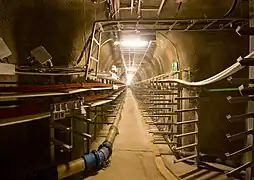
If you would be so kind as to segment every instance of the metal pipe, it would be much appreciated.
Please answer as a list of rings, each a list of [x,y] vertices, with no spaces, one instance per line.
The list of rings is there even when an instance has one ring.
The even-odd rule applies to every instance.
[[[141,0],[138,0],[138,6],[137,13],[138,17],[136,18],[140,19],[141,17]]]
[[[92,32],[91,38],[92,36],[91,42],[89,47],[88,58],[86,64],[85,76],[85,80],[87,80],[89,70],[90,62],[90,58],[92,54],[93,44],[93,39],[95,35],[96,27],[96,23],[94,23],[93,25]]]
[[[131,16],[133,14],[134,2],[134,0],[131,0]]]
[[[80,158],[69,162],[66,164],[55,166],[48,168],[36,173],[34,177],[34,179],[62,179],[75,174],[82,171],[86,172],[86,173],[96,169],[96,171],[101,168],[102,168],[105,163],[111,155],[112,153],[113,145],[115,138],[118,133],[118,125],[120,121],[123,104],[120,104],[120,106],[118,114],[113,124],[110,128],[107,136],[104,142],[99,146],[97,152],[96,150],[92,151],[88,154],[87,154]]]
[[[59,165],[57,168],[58,175],[58,179],[62,179],[68,177],[81,171],[85,170],[85,163],[83,158],[79,158],[81,159],[78,159],[71,161],[66,164]]]
[[[161,12],[166,0],[162,0],[160,4],[160,6],[158,10],[157,15],[159,17]]]

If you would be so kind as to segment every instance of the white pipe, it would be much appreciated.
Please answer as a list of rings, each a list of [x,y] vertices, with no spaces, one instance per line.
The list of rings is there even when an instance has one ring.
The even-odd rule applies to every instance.
[[[202,86],[217,82],[218,81],[219,81],[226,78],[226,77],[230,76],[235,73],[244,68],[246,66],[241,66],[240,62],[242,59],[241,57],[237,59],[237,62],[228,68],[217,74],[207,79],[201,81],[195,82],[189,82],[177,79],[166,79],[158,81],[160,82],[166,82],[170,81],[171,82],[175,82],[189,86]],[[254,51],[248,55],[244,58],[250,58],[254,56]]]

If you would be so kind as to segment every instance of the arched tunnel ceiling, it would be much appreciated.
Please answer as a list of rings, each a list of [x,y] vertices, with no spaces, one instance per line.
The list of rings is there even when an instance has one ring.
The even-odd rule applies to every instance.
[[[243,43],[246,39],[240,38],[235,32],[228,33],[224,37],[225,33],[221,32],[176,32],[174,31],[168,32],[162,31],[164,32],[157,32],[156,35],[155,47],[150,49],[148,53],[146,54],[138,71],[136,79],[141,80],[147,79],[160,74],[171,72],[172,66],[172,61],[179,61],[180,69],[183,71],[188,68],[193,72],[195,78],[195,72],[199,72],[202,70],[196,66],[204,61],[208,61],[215,73],[217,72],[218,67],[216,67],[216,63],[212,63],[212,60],[216,60],[226,58],[231,58],[233,60],[237,58],[235,55],[221,55],[225,50],[231,51],[231,49],[237,49],[238,44],[234,44],[230,47],[228,47],[224,44],[235,42]],[[230,8],[233,1],[231,0],[220,1],[214,0],[203,1],[199,0],[193,0],[182,4],[181,8],[176,15],[176,11],[179,4],[172,1],[166,1],[160,15],[161,19],[172,18],[222,18]],[[113,65],[118,65],[124,70],[122,66],[122,59],[118,48],[115,47],[113,43],[116,38],[111,34],[104,36],[103,41],[105,41],[110,38],[113,40],[105,44],[101,50],[100,65],[100,71],[109,71]],[[135,10],[131,16],[130,11],[123,11],[118,14],[118,18],[125,19],[129,19],[138,17]],[[147,8],[158,8],[161,1],[148,1],[143,1],[142,7]],[[233,17],[241,17],[245,16],[240,10],[246,6],[238,4],[237,7],[230,16]],[[141,15],[143,19],[147,19],[158,18],[156,13],[143,11]],[[130,1],[121,1],[122,5],[127,7]],[[230,64],[226,63],[222,66],[225,67]],[[141,60],[144,57],[140,56]],[[125,73],[121,72],[122,76]]]
[[[39,45],[43,45],[48,50],[52,56],[54,65],[71,65],[76,63],[79,58],[85,43],[91,33],[93,22],[97,20],[104,20],[108,19],[108,1],[93,1],[99,3],[94,3],[89,0],[70,0],[66,1],[54,0],[46,0],[42,1],[30,0],[18,1],[0,1],[0,6],[4,7],[0,13],[0,36],[3,37],[13,53],[11,62],[22,63],[26,58],[31,50]],[[229,61],[223,61],[223,59],[230,59],[234,60],[239,53],[238,46],[245,46],[246,39],[242,37],[238,37],[236,33],[210,32],[176,32],[172,31],[165,34],[166,38],[157,32],[156,46],[153,50],[154,53],[148,52],[143,61],[140,72],[136,75],[143,79],[158,75],[159,74],[170,72],[172,61],[178,59],[183,70],[189,67],[195,72],[202,72],[206,67],[201,63],[205,60],[212,67],[210,72],[202,76],[206,77],[213,73],[217,72],[219,67],[222,68],[230,64]],[[144,9],[150,9],[159,8],[161,0],[142,0],[141,7],[140,19],[149,19],[188,18],[222,18],[232,5],[233,0],[225,0],[221,1],[215,0],[188,0],[182,4],[178,13],[176,13],[179,6],[176,0],[166,0],[158,18],[158,11],[148,11]],[[118,49],[114,48],[113,41],[109,41],[101,48],[100,71],[109,71],[112,65],[117,64],[121,65],[122,60]],[[115,14],[113,18],[132,19],[136,19],[138,14],[136,4],[132,14],[126,10],[122,10]],[[229,17],[248,17],[244,13],[249,12],[242,10],[247,8],[249,2],[243,3],[238,2],[237,7]],[[130,6],[131,0],[115,0],[121,3],[121,7],[125,7]],[[116,40],[113,35],[109,34],[102,37],[104,43],[108,39]],[[88,55],[87,50],[80,65],[84,65]],[[214,61],[224,62],[223,66],[217,65]],[[172,43],[175,45],[179,57],[176,57],[175,50]],[[234,51],[234,53],[222,54],[226,51]],[[225,44],[232,44],[230,47]]]
[[[43,45],[52,56],[54,65],[66,66],[77,62],[91,32],[94,21],[99,20],[108,19],[108,8],[107,1],[100,0],[101,3],[94,3],[89,0],[45,0],[41,1],[35,0],[34,0],[0,1],[0,37],[2,37],[13,53],[10,62],[19,64],[23,62],[29,54],[30,51],[39,45]],[[171,67],[172,61],[178,59],[180,63],[180,69],[183,71],[187,69],[191,70],[191,75],[189,79],[187,73],[183,74],[183,78],[193,80],[201,80],[217,73],[235,62],[238,57],[248,54],[248,37],[238,36],[234,31],[228,32],[221,31],[217,32],[180,32],[176,31],[164,32],[167,38],[157,32],[156,45],[151,52],[149,51],[145,57],[141,67],[136,74],[135,79],[140,80],[146,79],[161,74],[171,72]],[[179,6],[174,0],[167,0],[158,18],[156,12],[141,12],[141,19],[153,18],[157,19],[176,18],[223,18],[224,14],[230,9],[233,0],[189,0],[185,3],[183,3],[178,13],[176,13]],[[225,147],[225,144],[217,144],[217,139],[223,139],[225,130],[217,124],[229,123],[221,120],[227,115],[222,113],[211,104],[205,112],[205,118],[210,120],[204,121],[205,127],[200,129],[203,139],[202,143],[204,152],[218,153],[224,155],[225,152],[218,147]],[[123,66],[122,62],[120,52],[113,44],[115,37],[111,34],[102,37],[104,43],[108,39],[114,39],[104,45],[101,50],[100,67],[101,72],[110,70],[112,65]],[[248,13],[245,6],[241,7],[239,0],[236,8],[229,17],[249,17],[241,12]],[[137,8],[135,8],[132,15],[127,11],[122,11],[114,17],[126,19],[137,19]],[[157,0],[143,0],[142,8],[158,8],[161,1]],[[82,59],[80,65],[84,65],[87,58],[87,49],[85,49],[85,55]],[[130,0],[121,0],[126,6],[130,6]],[[249,1],[242,1],[247,7]],[[223,102],[220,109],[225,109]],[[124,79],[125,73],[121,71],[122,76]],[[221,136],[214,136],[217,134],[221,134]]]

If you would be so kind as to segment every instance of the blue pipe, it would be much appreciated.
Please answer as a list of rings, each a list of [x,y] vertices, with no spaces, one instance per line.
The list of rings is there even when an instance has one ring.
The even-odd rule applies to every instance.
[[[75,174],[76,173],[83,171],[86,173],[93,171],[97,171],[105,166],[108,160],[112,154],[113,146],[114,141],[116,136],[118,133],[118,125],[120,121],[121,117],[121,113],[122,105],[114,122],[111,126],[109,130],[108,134],[104,142],[99,146],[97,150],[94,150],[80,158],[69,162],[70,163],[60,165],[58,166],[47,167],[47,168],[37,172],[33,174],[27,179],[32,180],[53,180],[62,179]]]
[[[92,152],[83,156],[83,157],[85,164],[85,172],[88,172],[92,170],[98,170],[104,167],[106,163],[107,159],[108,160],[112,153],[112,143],[107,141],[104,141],[99,147],[97,151],[96,150],[90,151]]]

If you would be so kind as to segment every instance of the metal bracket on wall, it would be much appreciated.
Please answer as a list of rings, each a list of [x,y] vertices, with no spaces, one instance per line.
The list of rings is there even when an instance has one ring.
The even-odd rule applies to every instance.
[[[229,158],[233,158],[236,156],[242,156],[242,165],[228,172],[226,172],[227,177],[234,177],[238,175],[242,172],[244,171],[245,173],[245,180],[251,180],[252,178],[252,172],[253,152],[254,152],[253,145],[253,121],[254,113],[252,112],[247,112],[247,113],[235,115],[229,115],[226,117],[229,121],[231,123],[235,123],[241,121],[245,121],[247,126],[247,128],[245,131],[234,134],[228,134],[226,135],[227,139],[231,142],[233,142],[237,140],[245,140],[245,147],[234,152],[230,152],[225,153],[226,157]],[[232,104],[242,103],[245,102],[245,103],[253,100],[251,91],[245,91],[245,96],[239,97],[227,97],[227,100]],[[231,77],[227,80],[233,84],[245,83],[246,84],[252,83],[252,81],[250,78],[249,80],[240,78],[233,78]]]
[[[178,160],[173,161],[176,163],[194,159],[196,166],[199,166],[199,158],[200,154],[199,150],[198,133],[198,106],[184,109],[182,107],[183,102],[185,100],[198,102],[199,96],[195,94],[194,96],[182,97],[182,91],[184,88],[170,82],[159,82],[160,79],[154,79],[137,85],[132,89],[135,95],[141,108],[143,117],[145,117],[150,128],[149,133],[152,133],[154,138],[153,143],[156,144],[167,144]],[[189,148],[194,148],[196,153],[186,157],[181,157],[176,153],[180,150],[186,149]],[[182,114],[187,112],[196,114],[193,119],[183,121],[183,117]],[[187,132],[183,132],[183,125],[191,125],[195,126],[194,131]],[[184,138],[188,137],[193,136],[195,137],[192,143],[188,144],[182,144]],[[175,73],[171,78],[177,78],[178,73]]]

